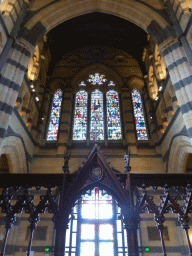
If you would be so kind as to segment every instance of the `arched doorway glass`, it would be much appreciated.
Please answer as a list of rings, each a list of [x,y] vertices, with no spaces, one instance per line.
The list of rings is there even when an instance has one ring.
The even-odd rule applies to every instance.
[[[74,206],[70,215],[69,229],[67,229],[66,234],[65,255],[70,256],[106,256],[104,255],[113,256],[117,255],[120,256],[125,256],[127,252],[127,245],[126,232],[123,227],[123,221],[121,211],[115,199],[104,190],[100,190],[100,189],[96,187],[93,190],[89,190],[77,200]]]

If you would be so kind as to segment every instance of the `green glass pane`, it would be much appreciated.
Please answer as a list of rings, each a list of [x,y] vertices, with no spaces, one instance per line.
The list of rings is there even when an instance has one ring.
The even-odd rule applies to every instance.
[[[113,242],[100,242],[99,245],[99,256],[112,256],[114,255],[114,251]]]
[[[94,239],[95,237],[95,225],[93,224],[82,224],[81,227],[81,239],[90,240]]]
[[[109,224],[100,224],[99,227],[99,239],[106,240],[113,240],[113,226]]]
[[[95,256],[95,243],[93,242],[81,242],[80,247],[80,256]]]

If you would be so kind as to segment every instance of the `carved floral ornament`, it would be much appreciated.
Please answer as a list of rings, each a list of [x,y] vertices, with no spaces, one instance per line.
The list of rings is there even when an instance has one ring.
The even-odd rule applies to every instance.
[[[100,75],[100,73],[96,73],[93,75],[89,75],[89,79],[87,80],[90,84],[91,82],[91,85],[103,85],[103,83],[107,82],[107,78],[106,80],[105,75]],[[113,81],[109,81],[108,86],[115,86],[114,82]],[[80,86],[87,86],[84,81],[81,81],[79,85]]]

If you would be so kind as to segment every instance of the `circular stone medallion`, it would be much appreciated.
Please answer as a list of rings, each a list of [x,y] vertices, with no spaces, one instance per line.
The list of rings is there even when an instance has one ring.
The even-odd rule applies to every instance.
[[[92,178],[95,180],[99,180],[102,176],[102,172],[100,168],[101,167],[96,166],[98,167],[94,167],[91,172],[92,173],[90,173]]]

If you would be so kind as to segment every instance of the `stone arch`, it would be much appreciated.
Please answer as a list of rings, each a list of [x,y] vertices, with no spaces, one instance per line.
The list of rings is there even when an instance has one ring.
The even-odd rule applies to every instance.
[[[105,1],[103,0],[99,0],[96,2],[93,0],[86,2],[78,2],[78,9],[75,2],[67,1],[60,1],[54,2],[46,6],[46,8],[40,8],[40,11],[38,12],[26,22],[21,36],[31,43],[31,44],[36,45],[38,41],[44,34],[63,22],[72,18],[78,16],[88,13],[95,12],[101,12],[114,15],[134,23],[140,27],[146,32],[152,21],[156,22],[162,30],[163,29],[170,25],[167,20],[162,16],[158,10],[143,2],[143,3],[134,0],[117,2],[118,1],[110,0]],[[152,28],[149,32],[153,32]]]
[[[141,95],[142,91],[142,90],[144,86],[144,80],[142,78],[134,76],[135,77],[131,77],[128,82],[128,86],[131,88],[131,92],[133,89],[137,89]]]
[[[2,146],[0,150],[0,154],[6,154],[9,160],[10,166],[11,167],[10,170],[11,173],[26,173],[27,171],[27,162],[26,155],[23,143],[21,139],[21,138],[14,136],[10,135],[12,136],[5,137],[2,143]]]
[[[183,135],[179,135],[175,137],[174,137],[172,142],[171,145],[168,162],[168,173],[184,173],[186,170],[187,159],[189,154],[192,153],[192,146],[191,139],[187,136]]]

